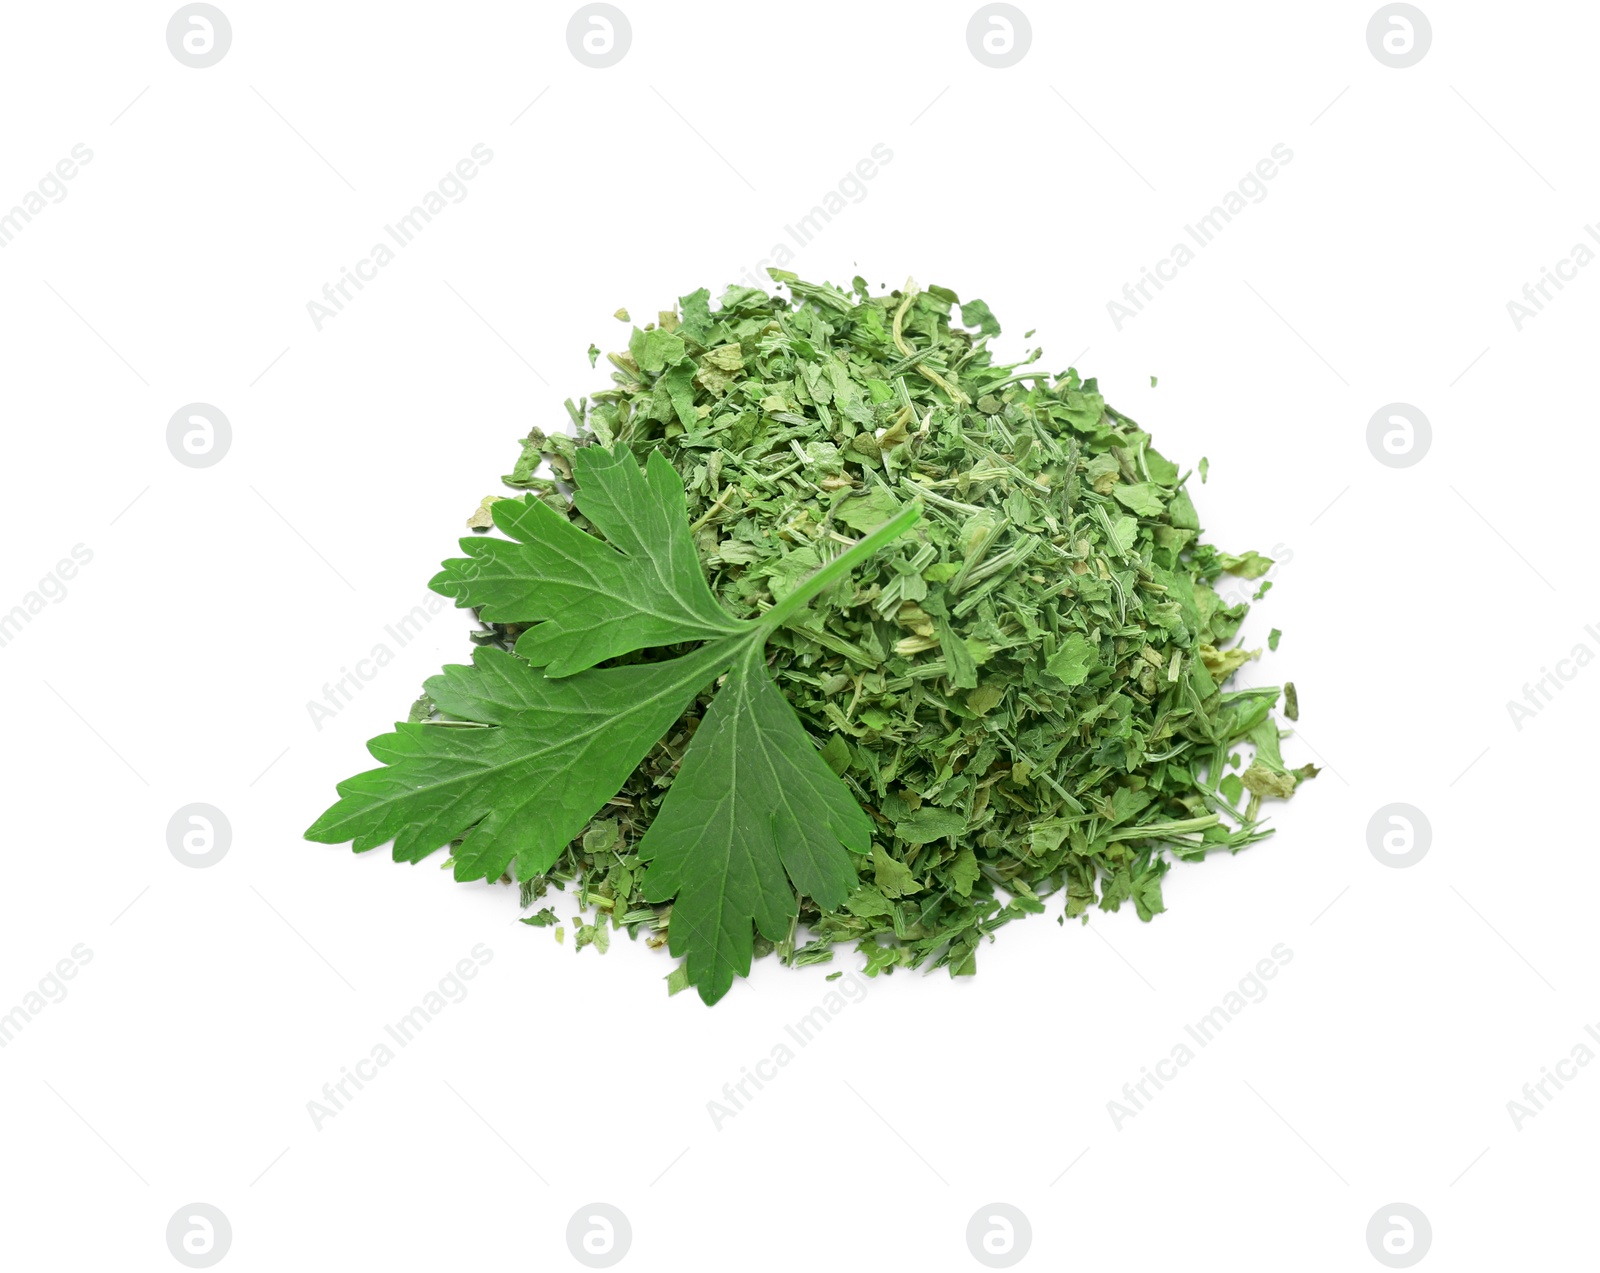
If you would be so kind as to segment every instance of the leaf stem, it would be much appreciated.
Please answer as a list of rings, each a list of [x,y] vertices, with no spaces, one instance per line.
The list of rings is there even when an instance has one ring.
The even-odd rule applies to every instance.
[[[901,508],[894,516],[857,542],[838,557],[823,566],[799,584],[796,589],[757,620],[765,635],[781,626],[819,594],[848,573],[856,566],[911,528],[921,518],[921,500],[914,500]]]
[[[1133,826],[1113,829],[1105,834],[1104,839],[1108,842],[1132,839],[1165,838],[1202,831],[1220,823],[1220,818],[1213,814],[1180,820],[1156,821]]]
[[[903,326],[907,311],[922,290],[912,280],[908,279],[902,301],[896,310],[892,322],[892,337],[903,357],[913,361],[907,365],[912,366],[925,378],[946,392],[953,403],[963,405],[970,403],[970,397],[923,363],[904,337]]]

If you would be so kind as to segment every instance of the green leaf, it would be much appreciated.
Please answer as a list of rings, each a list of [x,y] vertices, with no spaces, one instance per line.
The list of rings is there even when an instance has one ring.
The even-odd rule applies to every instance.
[[[1254,794],[1261,796],[1287,799],[1293,795],[1297,784],[1295,776],[1289,773],[1277,772],[1253,761],[1242,776],[1242,785]]]
[[[1000,324],[986,303],[979,298],[962,305],[960,310],[962,323],[969,328],[976,327],[982,335],[989,336],[998,335],[1001,330]]]
[[[878,916],[892,915],[895,908],[874,885],[864,885],[853,893],[845,902],[845,908],[853,915],[864,918]]]
[[[1171,502],[1168,512],[1170,523],[1174,528],[1198,531],[1200,527],[1196,510],[1186,489],[1180,489]]]
[[[891,518],[901,507],[900,501],[886,488],[876,487],[860,498],[848,499],[836,508],[835,519],[861,532],[870,531]]]
[[[664,392],[677,420],[686,428],[692,427],[698,418],[695,406],[695,381],[700,372],[698,364],[686,357],[675,363],[665,371],[657,383],[658,391]]]
[[[1179,467],[1151,447],[1147,447],[1143,452],[1144,466],[1153,481],[1159,485],[1169,487],[1175,485],[1179,475]]]
[[[649,865],[642,887],[652,901],[676,897],[669,929],[669,950],[685,957],[690,979],[709,1005],[729,990],[734,977],[748,975],[753,949],[751,922],[769,941],[783,937],[796,910],[796,890],[828,910],[839,907],[858,877],[844,846],[865,854],[870,846],[870,822],[820,755],[762,663],[759,642],[749,641],[744,646],[689,746],[664,802],[638,845],[638,857]]]
[[[1005,698],[1005,687],[995,683],[981,685],[966,696],[965,703],[969,710],[980,716],[985,715],[996,707]],[[868,720],[867,714],[863,711],[862,720]]]
[[[1255,579],[1265,574],[1274,564],[1273,559],[1265,557],[1253,550],[1241,555],[1220,554],[1217,561],[1224,571],[1248,579]]]
[[[813,547],[805,546],[778,558],[765,568],[769,589],[775,599],[780,600],[797,590],[820,566],[821,560]]]
[[[1046,670],[1068,687],[1083,684],[1096,660],[1096,648],[1086,637],[1074,631],[1065,638],[1054,656],[1047,661]]]
[[[620,444],[612,453],[592,446],[575,452],[576,508],[605,539],[586,533],[544,504],[502,500],[492,506],[496,525],[512,538],[463,540],[468,557],[447,562],[432,586],[494,623],[528,625],[513,653],[484,645],[470,667],[449,667],[425,686],[444,721],[400,724],[368,745],[382,766],[341,783],[338,800],[306,833],[309,839],[367,850],[392,839],[395,859],[415,862],[449,843],[456,878],[497,880],[510,869],[524,882],[549,870],[710,681],[726,672],[637,851],[647,900],[674,900],[668,940],[705,1003],[714,1003],[749,969],[756,931],[774,942],[787,934],[802,894],[836,911],[859,878],[849,852],[869,851],[871,823],[802,725],[765,666],[763,648],[773,632],[920,518],[920,504],[908,504],[876,530],[800,579],[757,621],[734,620],[710,594],[689,536],[683,482],[657,451],[644,472]],[[602,669],[596,663],[644,648],[696,640],[705,644],[677,658]],[[596,851],[617,841],[617,825],[611,822],[583,842]],[[584,928],[577,937],[603,947],[607,930]]]
[[[1132,484],[1118,484],[1111,491],[1121,503],[1135,513],[1149,517],[1159,517],[1164,513],[1165,507],[1158,488],[1152,484],[1143,482]]]
[[[966,818],[957,811],[930,805],[925,805],[896,822],[895,835],[906,843],[917,845],[928,843],[953,835],[959,835],[966,828]]]
[[[451,666],[425,684],[442,713],[474,724],[402,724],[367,745],[384,767],[359,774],[338,785],[339,800],[305,833],[308,839],[325,843],[351,842],[358,853],[393,839],[393,860],[415,862],[465,836],[452,855],[457,880],[498,879],[515,861],[517,878],[526,880],[545,871],[619,787],[648,751],[733,655],[729,642],[711,644],[682,659],[589,672],[555,681],[517,656],[488,646],[476,650],[472,667]]]
[[[641,370],[648,373],[657,374],[663,371],[665,367],[677,363],[684,357],[685,347],[682,339],[659,328],[653,328],[647,332],[635,328],[630,339],[630,353]]]
[[[973,883],[977,882],[982,873],[974,853],[970,847],[963,847],[949,868],[948,877],[951,887],[961,897],[969,897]]]
[[[957,635],[947,619],[940,617],[937,625],[940,647],[944,654],[951,681],[956,688],[975,689],[979,685],[976,659],[965,639]]]
[[[681,318],[679,332],[687,339],[703,345],[714,324],[709,307],[709,290],[701,288],[679,299]]]
[[[430,588],[478,611],[485,622],[534,623],[517,642],[517,653],[559,678],[636,649],[734,634],[748,627],[728,615],[709,592],[689,535],[681,479],[657,452],[644,471],[621,444],[613,453],[592,446],[576,452],[577,508],[606,538],[605,542],[581,530],[541,501],[499,500],[490,507],[496,526],[511,538],[478,537],[460,541],[468,557],[446,560]]]
[[[1164,912],[1165,908],[1162,896],[1161,881],[1171,863],[1158,859],[1152,861],[1146,873],[1133,877],[1131,888],[1131,896],[1140,919],[1147,922],[1156,914]]]
[[[910,868],[887,852],[881,845],[873,844],[871,852],[874,882],[886,898],[898,898],[921,891],[921,887]]]

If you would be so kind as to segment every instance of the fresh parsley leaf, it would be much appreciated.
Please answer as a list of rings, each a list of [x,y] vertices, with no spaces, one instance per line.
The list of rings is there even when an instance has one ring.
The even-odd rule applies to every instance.
[[[476,608],[486,623],[534,623],[518,640],[516,651],[552,677],[564,677],[616,656],[645,648],[736,633],[746,626],[726,613],[710,593],[689,535],[682,482],[665,458],[655,453],[643,471],[623,446],[612,452],[591,446],[578,450],[573,463],[579,511],[606,537],[604,542],[578,528],[540,500],[500,500],[489,506],[495,525],[511,539],[479,537],[460,541],[467,557],[448,560],[428,586],[462,605]]]
[[[476,650],[472,667],[451,666],[426,682],[427,691],[449,722],[396,724],[396,732],[372,739],[367,748],[384,767],[359,774],[338,785],[339,799],[305,834],[323,844],[350,841],[359,853],[393,839],[393,860],[415,862],[460,839],[452,855],[457,880],[499,879],[514,863],[519,880],[545,872],[694,698],[725,666],[731,654],[726,644],[711,644],[682,659],[588,672],[555,680],[516,655],[487,646]]]
[[[856,869],[841,844],[862,855],[870,851],[870,822],[847,788],[825,763],[763,664],[760,642],[747,640],[693,739],[665,800],[637,847],[640,860],[649,864],[642,888],[651,901],[676,897],[669,927],[669,949],[687,960],[688,977],[709,1004],[724,995],[735,977],[748,975],[753,949],[751,922],[769,941],[783,937],[796,910],[796,890],[830,910],[838,908],[856,881]]]
[[[392,839],[394,860],[415,862],[450,843],[456,879],[498,879],[510,870],[523,882],[547,871],[711,680],[728,674],[685,752],[667,796],[636,851],[649,866],[642,887],[652,901],[674,901],[668,932],[671,951],[686,956],[687,978],[711,1004],[749,971],[756,930],[772,941],[786,933],[802,893],[829,911],[840,907],[858,875],[847,850],[868,853],[871,827],[866,815],[811,740],[764,664],[766,640],[811,601],[919,520],[920,503],[909,503],[865,537],[800,581],[755,621],[731,617],[710,593],[689,537],[682,480],[657,452],[643,472],[624,444],[612,451],[582,447],[573,458],[577,507],[606,541],[567,522],[541,501],[501,500],[492,506],[495,524],[511,538],[463,540],[468,557],[447,562],[432,586],[494,623],[528,625],[511,652],[488,645],[476,651],[473,667],[449,667],[425,686],[443,719],[403,724],[368,745],[383,766],[340,783],[338,800],[306,833],[309,839],[367,850]],[[697,640],[705,644],[677,658],[605,668],[594,666],[621,654]]]

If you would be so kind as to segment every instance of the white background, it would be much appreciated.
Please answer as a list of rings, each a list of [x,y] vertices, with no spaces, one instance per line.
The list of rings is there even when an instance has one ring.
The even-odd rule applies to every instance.
[[[1432,1221],[1431,1268],[1500,1269],[1586,1262],[1600,1068],[1592,1065],[1519,1130],[1506,1108],[1596,1022],[1591,721],[1600,671],[1586,670],[1519,731],[1505,706],[1600,623],[1593,580],[1594,344],[1600,269],[1586,269],[1518,332],[1505,308],[1600,215],[1593,161],[1597,12],[1571,5],[1427,4],[1433,47],[1409,70],[1381,66],[1365,43],[1373,4],[1027,4],[1033,47],[1012,69],[981,66],[965,42],[973,4],[625,2],[633,46],[614,68],[589,69],[567,49],[568,6],[224,3],[234,41],[221,63],[190,70],[167,51],[162,4],[8,5],[0,61],[0,209],[17,201],[80,142],[94,158],[0,253],[0,411],[5,421],[0,611],[19,603],[80,542],[94,559],[0,654],[9,850],[0,898],[0,1012],[21,1001],[78,942],[94,957],[0,1053],[0,1212],[10,1267],[176,1269],[163,1235],[174,1210],[203,1200],[232,1221],[227,1268],[575,1268],[563,1235],[577,1207],[606,1200],[632,1221],[631,1268],[969,1267],[967,1219],[994,1200],[1023,1209],[1034,1234],[1024,1268],[1378,1269],[1363,1235],[1379,1207],[1406,1201]],[[894,158],[790,265],[812,280],[939,283],[991,303],[1013,354],[1033,326],[1052,369],[1074,361],[1179,462],[1212,461],[1196,500],[1213,541],[1281,558],[1246,636],[1286,635],[1246,681],[1299,683],[1304,729],[1285,756],[1327,764],[1257,849],[1169,874],[1166,915],[1014,923],[980,951],[977,978],[880,978],[720,1131],[706,1106],[823,997],[825,970],[762,964],[715,1009],[663,992],[670,958],[618,937],[604,958],[518,924],[513,893],[299,839],[432,671],[467,657],[467,616],[447,611],[319,731],[305,707],[410,609],[532,424],[560,428],[563,400],[604,386],[584,347],[622,348],[619,305],[642,317],[748,270],[879,142]],[[1139,316],[1116,330],[1106,305],[1280,142],[1294,160]],[[319,332],[306,307],[479,142],[495,157],[452,205]],[[1119,1131],[1106,1108],[1279,942],[1294,959],[1224,1034]],[[480,942],[494,955],[457,1002],[320,1131],[306,1108]],[[167,419],[189,402],[215,403],[233,424],[232,450],[214,468],[184,468],[166,450]],[[226,859],[196,871],[167,851],[167,819],[194,800],[222,808],[234,829]],[[1433,848],[1414,868],[1389,869],[1367,850],[1367,820],[1393,800],[1426,812]],[[1434,428],[1421,464],[1385,468],[1365,444],[1376,408],[1414,403]]]

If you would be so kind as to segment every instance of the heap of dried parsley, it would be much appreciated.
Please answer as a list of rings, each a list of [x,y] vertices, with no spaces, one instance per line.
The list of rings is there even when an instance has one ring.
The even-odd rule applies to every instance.
[[[1280,755],[1279,688],[1226,689],[1233,672],[1260,652],[1230,647],[1249,606],[1224,604],[1212,586],[1224,571],[1256,580],[1272,563],[1255,553],[1232,556],[1203,542],[1187,476],[1072,368],[1055,375],[994,363],[988,343],[1001,329],[986,305],[937,286],[873,295],[859,276],[848,291],[770,270],[792,299],[733,285],[713,310],[707,290],[692,292],[610,355],[612,386],[568,407],[575,435],[532,431],[507,482],[591,530],[570,502],[576,448],[624,443],[641,462],[658,451],[684,479],[695,546],[714,593],[736,616],[757,616],[840,550],[920,496],[923,522],[778,631],[766,650],[773,673],[830,767],[842,776],[874,823],[872,849],[842,910],[821,913],[806,897],[786,939],[755,944],[793,966],[830,961],[841,942],[862,953],[868,973],[926,964],[970,975],[981,940],[1064,889],[1066,917],[1131,902],[1143,920],[1163,910],[1162,881],[1173,857],[1191,861],[1258,842],[1261,800],[1288,797],[1316,768],[1287,769]],[[548,873],[521,885],[531,925],[559,925],[549,886],[576,885],[576,944],[605,947],[615,926],[663,944],[672,906],[645,901],[636,849],[712,694],[709,687]],[[510,649],[521,628],[488,623],[478,640]]]

